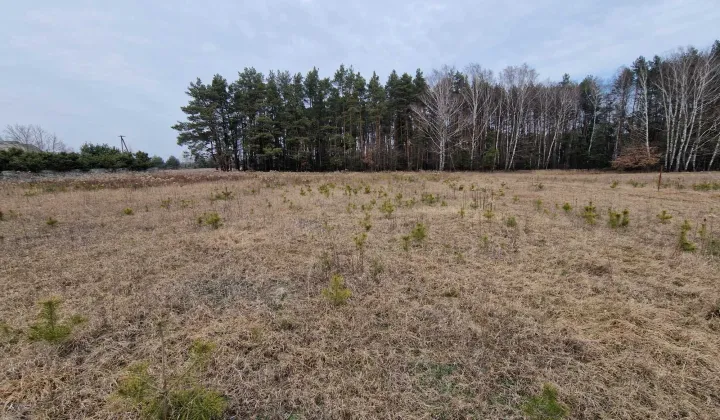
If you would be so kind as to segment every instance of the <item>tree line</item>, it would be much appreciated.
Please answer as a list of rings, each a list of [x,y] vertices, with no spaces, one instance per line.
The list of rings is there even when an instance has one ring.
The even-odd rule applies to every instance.
[[[21,171],[38,172],[43,170],[62,171],[101,169],[114,170],[122,169],[139,171],[154,168],[177,169],[182,165],[176,157],[171,156],[165,161],[159,156],[150,156],[146,153],[141,151],[133,152],[124,152],[117,148],[104,144],[85,144],[80,148],[80,152],[76,153],[54,134],[47,131],[39,125],[26,125],[16,124],[7,126],[0,137],[0,167],[0,171]]]
[[[189,104],[181,108],[187,119],[172,126],[178,133],[178,144],[187,146],[197,161],[210,162],[222,170],[239,169],[309,171],[346,170],[464,170],[578,168],[642,168],[662,165],[668,171],[717,169],[720,164],[720,46],[718,40],[704,51],[689,47],[649,60],[641,56],[629,66],[624,66],[608,81],[590,75],[577,83],[566,74],[560,82],[539,81],[537,72],[526,64],[507,67],[497,74],[474,63],[461,71],[447,66],[433,71],[426,77],[419,68],[414,75],[393,71],[383,85],[375,71],[368,80],[352,68],[341,65],[332,77],[321,78],[317,67],[305,74],[271,70],[266,76],[253,68],[245,68],[232,83],[218,74],[206,85],[199,78],[188,87]]]
[[[80,148],[80,153],[69,151],[58,152],[36,151],[27,151],[16,147],[0,150],[0,171],[21,171],[36,172],[47,170],[63,172],[75,170],[86,171],[93,169],[122,170],[142,171],[152,168],[176,169],[180,167],[180,161],[171,155],[165,163],[162,158],[155,156],[151,158],[147,153],[140,151],[134,153],[128,152],[122,152],[118,149],[104,144],[100,145],[86,144]]]

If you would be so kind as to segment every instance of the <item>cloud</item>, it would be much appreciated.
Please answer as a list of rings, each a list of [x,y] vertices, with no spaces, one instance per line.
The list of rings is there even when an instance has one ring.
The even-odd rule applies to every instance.
[[[558,80],[566,71],[576,80],[590,73],[608,77],[621,65],[629,65],[639,55],[651,56],[690,43],[702,48],[712,43],[720,13],[715,1],[691,0],[566,1],[556,0],[460,0],[451,2],[434,0],[339,2],[333,0],[244,2],[221,0],[211,2],[126,0],[118,3],[65,0],[60,8],[55,0],[36,0],[32,2],[9,2],[0,16],[0,65],[4,76],[0,81],[0,115],[22,122],[44,124],[71,144],[115,137],[117,129],[132,136],[135,148],[145,148],[152,153],[175,152],[175,133],[168,127],[183,116],[179,109],[187,99],[184,94],[188,82],[200,76],[205,81],[217,72],[232,80],[243,67],[253,67],[262,72],[278,69],[304,73],[316,65],[324,76],[331,76],[342,62],[369,78],[374,70],[384,80],[394,68],[401,73],[421,68],[427,73],[446,64],[462,68],[469,63],[477,63],[496,72],[509,65],[527,63],[538,70],[541,79]]]
[[[219,49],[214,43],[205,41],[201,46],[201,51],[204,53],[214,53],[218,51]]]

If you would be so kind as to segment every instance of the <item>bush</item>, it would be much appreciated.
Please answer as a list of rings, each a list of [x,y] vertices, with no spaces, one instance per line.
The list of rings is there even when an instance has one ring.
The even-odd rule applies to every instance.
[[[130,209],[129,207],[123,210],[123,214],[128,215],[133,215],[134,213],[134,212],[131,207]]]
[[[122,152],[118,149],[105,145],[84,144],[81,148],[80,153],[68,152],[53,153],[49,152],[30,152],[17,148],[12,148],[0,151],[0,171],[23,171],[38,172],[44,170],[62,171],[81,170],[86,171],[92,169],[105,169],[114,170],[119,169],[142,170],[148,169],[153,163],[147,153],[139,151],[134,154],[127,152]]]
[[[562,209],[566,212],[564,213],[568,213],[572,210],[572,206],[567,202],[565,202],[562,207]]]
[[[333,305],[338,306],[346,304],[347,300],[351,297],[352,293],[344,284],[344,278],[338,274],[334,274],[331,279],[329,287],[322,290],[322,295],[332,303]]]
[[[620,154],[611,164],[612,168],[616,170],[628,171],[639,170],[645,170],[657,167],[660,161],[660,155],[657,150],[651,147],[649,155],[644,145],[638,145],[636,146],[629,146],[622,150]]]
[[[511,217],[507,218],[505,223],[507,227],[511,228],[515,228],[517,226],[517,222],[515,217],[513,216],[509,216]]]
[[[47,225],[52,227],[56,225],[58,222],[59,221],[55,219],[51,216],[47,218],[46,223]]]

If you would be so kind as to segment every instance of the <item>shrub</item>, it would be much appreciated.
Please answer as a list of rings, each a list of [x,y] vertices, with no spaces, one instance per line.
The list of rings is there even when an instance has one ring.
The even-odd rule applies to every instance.
[[[62,300],[58,298],[51,298],[40,302],[41,309],[38,318],[38,322],[30,326],[29,337],[31,341],[46,341],[52,343],[58,343],[66,340],[72,332],[73,327],[86,321],[82,316],[72,316],[69,321],[65,323],[60,322],[60,318],[58,310]]]
[[[234,194],[225,187],[222,191],[216,192],[212,194],[211,195],[211,201],[224,200],[229,200],[233,198]]]
[[[49,226],[55,226],[58,222],[59,221],[55,219],[51,216],[47,218],[46,223]]]
[[[27,151],[17,148],[12,148],[0,151],[0,171],[25,171],[38,172],[42,170],[63,171],[80,170],[85,171],[95,168],[100,168],[112,170],[120,169],[139,170],[145,170],[152,166],[152,162],[148,154],[141,151],[134,153],[122,152],[118,149],[105,145],[84,144],[80,149],[80,153],[72,152],[58,152],[60,153]]]
[[[401,236],[403,250],[408,251],[412,243],[419,245],[424,241],[427,236],[427,230],[426,226],[422,223],[417,223],[408,235]]]
[[[586,221],[588,224],[593,225],[596,223],[596,218],[597,220],[598,215],[596,211],[596,207],[593,204],[591,200],[588,205],[584,207],[584,211],[582,215],[582,216]]]
[[[708,238],[703,241],[704,252],[709,255],[716,257],[720,257],[720,239],[714,238]]]
[[[629,180],[631,181],[627,181],[629,182],[627,183],[635,188],[643,187],[647,184],[643,183],[633,180]]]
[[[353,240],[358,250],[361,251],[363,250],[365,243],[367,239],[367,234],[364,232],[361,233],[353,237]]]
[[[463,207],[461,207],[459,211],[459,214],[460,218],[464,218],[465,214],[465,208]]]
[[[668,213],[667,212],[666,210],[662,210],[656,217],[660,220],[661,223],[666,224],[668,223],[670,219],[672,219],[673,216]]]
[[[434,195],[430,193],[422,193],[421,196],[421,201],[426,204],[428,205],[432,205],[436,204],[439,200],[439,195]]]
[[[716,190],[720,190],[720,182],[703,182],[705,183],[693,184],[693,189],[697,191],[705,191]]]
[[[327,184],[327,183],[319,186],[318,189],[322,195],[323,194],[326,198],[329,198],[330,194],[330,190],[331,184]]]
[[[536,199],[534,202],[535,207],[538,211],[542,210],[543,201],[540,199]]]
[[[614,189],[619,185],[619,181],[615,180],[613,180],[611,184],[610,188]]]
[[[487,220],[491,220],[494,216],[494,212],[492,210],[488,209],[483,214],[483,215]]]
[[[371,221],[371,216],[369,213],[365,213],[365,217],[360,221],[360,226],[363,227],[366,232],[370,230],[372,226]]]
[[[626,227],[629,225],[629,210],[625,209],[620,213],[616,212],[611,209],[608,209],[608,213],[609,217],[608,223],[611,228]]]
[[[211,212],[209,213],[205,213],[198,217],[197,221],[199,225],[204,224],[210,226],[214,229],[218,229],[222,225],[222,221],[220,216],[215,212]]]
[[[505,222],[506,226],[510,228],[514,228],[517,226],[517,222],[515,217],[513,216],[511,216],[507,218]]]
[[[678,245],[681,250],[687,252],[692,252],[696,250],[696,245],[690,242],[687,237],[687,233],[691,230],[691,226],[688,220],[685,220],[681,227],[680,235]]]
[[[227,403],[224,397],[217,392],[203,388],[200,384],[199,375],[209,362],[211,353],[214,349],[214,344],[197,340],[192,344],[188,361],[185,368],[165,377],[164,368],[160,378],[151,376],[148,363],[136,363],[131,365],[126,376],[120,379],[116,395],[137,410],[142,417],[152,419],[197,419],[208,420],[221,419],[227,407]]]
[[[565,202],[562,207],[562,208],[565,212],[566,213],[570,213],[571,209],[572,211],[572,206],[567,202]]]
[[[380,211],[384,213],[386,218],[390,218],[392,214],[395,210],[395,206],[393,204],[390,200],[385,200],[387,201],[384,201],[380,208]]]
[[[129,207],[123,210],[123,214],[128,215],[133,215],[134,213],[134,212],[131,207],[130,209]]]
[[[649,154],[644,145],[638,145],[625,147],[620,154],[611,164],[612,168],[616,170],[642,170],[656,167],[660,161],[660,155],[656,149],[652,148],[651,149]]]
[[[560,420],[565,418],[570,415],[570,409],[564,404],[557,401],[557,390],[551,384],[544,384],[541,394],[530,397],[522,406],[523,413],[531,420]]]
[[[427,229],[424,223],[417,223],[415,227],[413,229],[410,234],[410,235],[414,242],[420,243],[424,241],[424,240],[427,236]]]
[[[346,304],[348,299],[350,298],[352,294],[351,290],[346,287],[345,288],[344,279],[340,274],[334,274],[331,279],[329,287],[322,290],[322,295],[332,303],[333,305],[338,306]]]

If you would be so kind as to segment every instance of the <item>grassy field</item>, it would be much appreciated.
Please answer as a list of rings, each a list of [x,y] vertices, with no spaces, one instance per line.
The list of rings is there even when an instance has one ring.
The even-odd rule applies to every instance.
[[[331,173],[325,174],[227,173],[199,170],[51,180],[40,183],[0,182],[0,335],[0,418],[137,418],[140,411],[117,394],[132,365],[146,361],[149,375],[158,378],[187,369],[190,347],[196,339],[215,344],[205,367],[195,374],[192,384],[171,383],[167,387],[200,386],[225,396],[227,418],[313,419],[362,418],[523,418],[546,383],[557,389],[557,407],[566,407],[570,418],[605,419],[670,418],[720,419],[720,241],[720,174],[663,174],[663,188],[657,189],[657,175],[572,172],[470,173]],[[40,310],[38,302],[53,296],[62,298],[60,321],[70,328],[72,314],[86,318],[56,344],[28,338]],[[330,288],[332,275],[340,275],[352,296],[344,302],[344,287]],[[689,220],[684,252],[679,242],[684,220]],[[609,207],[619,214],[616,228],[610,227]],[[656,216],[664,210],[673,218],[662,221]]]

